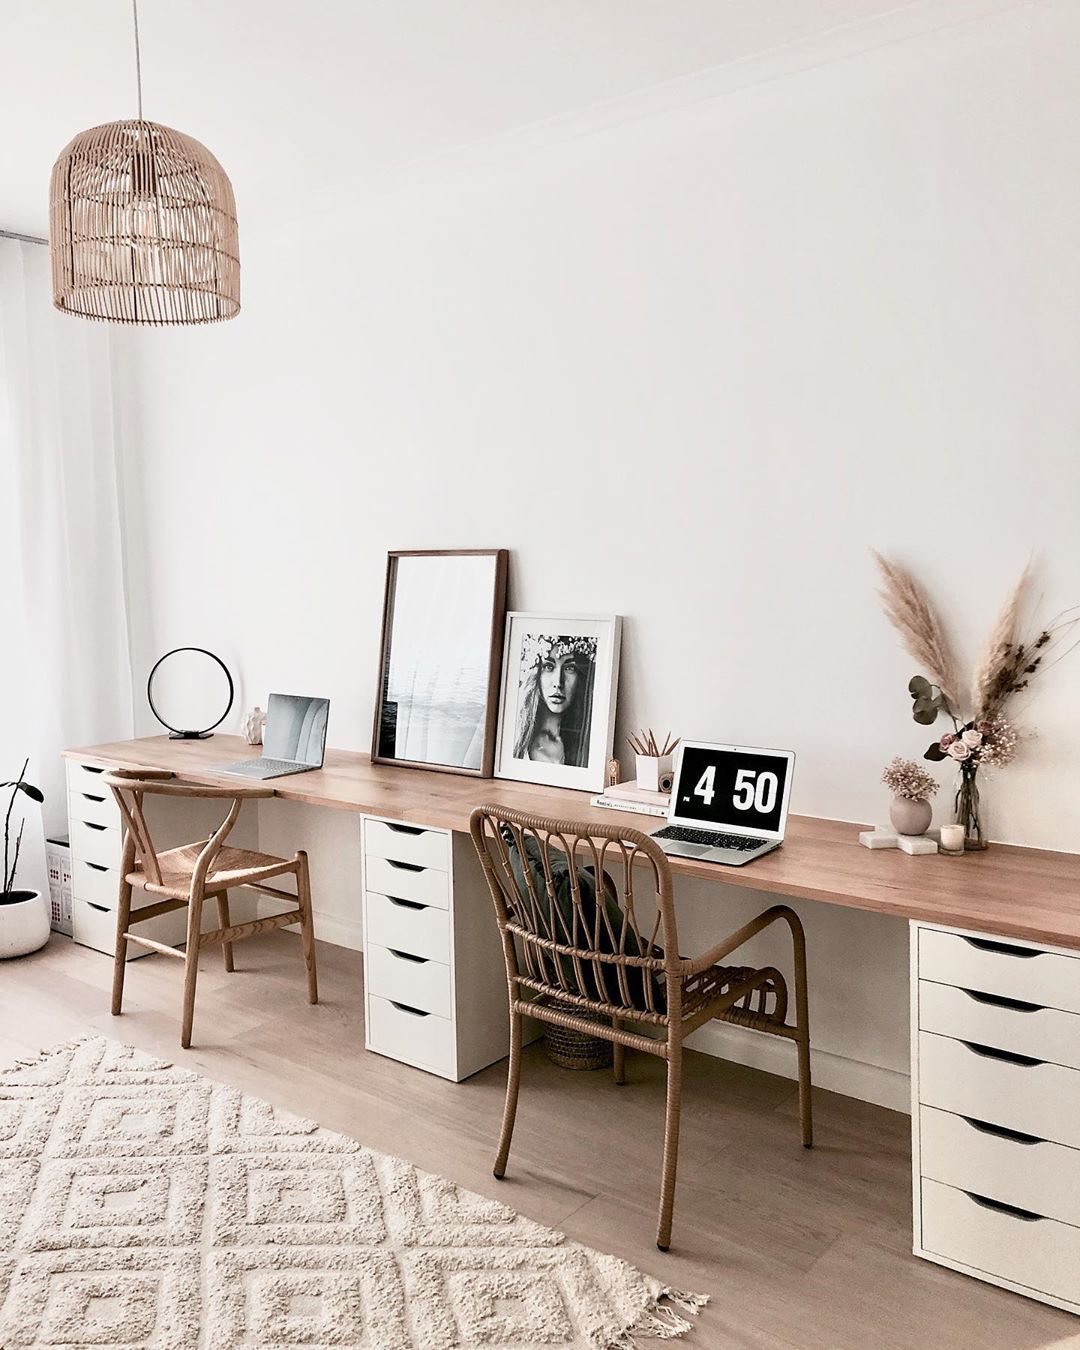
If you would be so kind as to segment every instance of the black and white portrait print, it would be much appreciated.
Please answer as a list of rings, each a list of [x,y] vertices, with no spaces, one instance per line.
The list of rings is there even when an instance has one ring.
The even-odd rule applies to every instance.
[[[579,636],[526,632],[521,635],[517,668],[518,692],[518,715],[512,758],[580,768],[588,766],[591,741],[598,639],[594,636]]]

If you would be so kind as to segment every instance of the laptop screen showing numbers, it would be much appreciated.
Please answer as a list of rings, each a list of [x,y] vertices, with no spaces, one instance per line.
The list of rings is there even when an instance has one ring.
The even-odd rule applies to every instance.
[[[793,752],[685,742],[681,748],[668,819],[674,824],[691,825],[782,840],[787,814]]]

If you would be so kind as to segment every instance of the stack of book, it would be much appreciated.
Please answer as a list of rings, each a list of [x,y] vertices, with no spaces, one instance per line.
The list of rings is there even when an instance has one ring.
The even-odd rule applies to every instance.
[[[611,785],[602,793],[591,798],[591,805],[612,809],[666,818],[671,794],[640,789],[635,782]]]

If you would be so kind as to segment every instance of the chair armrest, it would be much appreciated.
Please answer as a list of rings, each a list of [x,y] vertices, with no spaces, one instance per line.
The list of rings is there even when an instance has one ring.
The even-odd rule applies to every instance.
[[[801,925],[797,915],[787,905],[776,905],[759,915],[705,953],[697,957],[685,959],[684,975],[697,975],[715,965],[761,931],[779,919],[785,919],[789,925]]]

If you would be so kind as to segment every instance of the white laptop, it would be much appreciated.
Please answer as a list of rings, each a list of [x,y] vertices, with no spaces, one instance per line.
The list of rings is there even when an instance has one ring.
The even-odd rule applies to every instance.
[[[677,751],[667,824],[651,834],[666,854],[737,866],[743,865],[778,847],[783,840],[788,811],[794,752],[696,742],[683,742]]]
[[[321,767],[323,762],[330,700],[281,694],[270,694],[261,757],[225,765],[213,765],[216,772],[262,780],[303,772]]]

